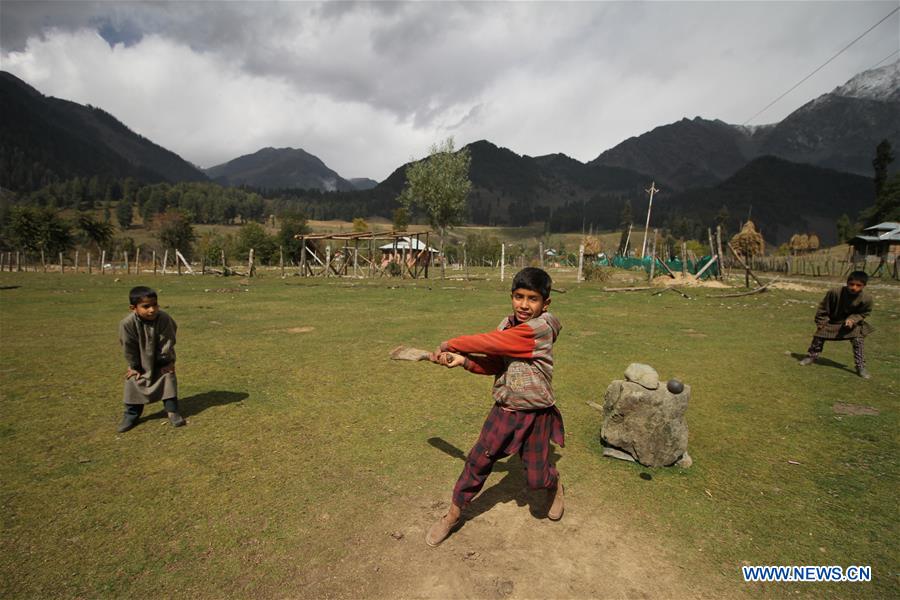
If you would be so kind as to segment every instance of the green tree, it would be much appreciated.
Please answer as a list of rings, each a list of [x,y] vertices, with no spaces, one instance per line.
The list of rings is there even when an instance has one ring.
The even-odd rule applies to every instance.
[[[405,231],[408,229],[409,221],[409,212],[406,207],[402,206],[395,209],[394,210],[392,215],[393,227],[395,231]]]
[[[727,230],[727,225],[730,215],[727,205],[723,205],[720,209],[716,216],[716,225],[721,226],[723,238],[726,234]]]
[[[278,244],[274,237],[267,234],[263,226],[256,222],[251,221],[241,226],[236,240],[235,249],[239,259],[246,260],[249,256],[250,249],[254,249],[254,254],[255,260],[262,264],[269,264],[278,254]]]
[[[857,229],[856,227],[847,214],[843,214],[836,220],[836,226],[838,241],[842,243],[846,243],[857,234]]]
[[[133,206],[131,200],[124,198],[118,202],[116,209],[116,219],[121,229],[126,230],[133,224]]]
[[[165,212],[157,215],[154,220],[154,226],[157,230],[156,235],[164,249],[179,250],[189,260],[192,255],[192,245],[195,238],[195,234],[188,215],[179,209],[170,209]]]
[[[352,222],[353,232],[358,233],[365,232],[369,230],[369,226],[365,219],[361,217],[355,217]]]
[[[876,201],[881,194],[887,179],[887,175],[888,167],[894,159],[890,142],[886,139],[883,139],[876,148],[876,155],[872,162],[874,170],[875,193]]]
[[[158,184],[150,190],[148,199],[143,204],[141,208],[141,215],[145,226],[151,222],[156,215],[164,213],[167,207],[166,184]]]
[[[31,251],[38,251],[42,250],[50,256],[68,250],[72,246],[73,238],[70,224],[62,219],[52,209],[27,206],[13,206],[10,212],[7,236],[13,246]]]
[[[886,221],[895,222],[900,221],[900,173],[895,173],[885,183],[878,197],[874,206],[865,210],[862,216],[869,225],[874,225]]]
[[[471,188],[471,182],[468,177],[471,159],[468,149],[455,151],[453,138],[451,137],[440,144],[433,145],[427,158],[409,165],[406,170],[406,185],[397,200],[409,210],[412,206],[418,206],[426,212],[431,226],[439,230],[440,240],[440,250],[443,257],[444,243],[447,229],[461,223],[466,207],[466,201]],[[441,277],[444,277],[445,260],[441,260]]]
[[[91,243],[94,249],[98,250],[107,246],[112,239],[114,234],[114,229],[111,223],[96,220],[88,213],[80,213],[77,219],[77,225],[90,245]]]
[[[227,258],[230,248],[230,239],[220,234],[210,231],[206,231],[200,237],[197,243],[199,253],[205,260],[207,265],[220,265],[223,251]]]
[[[298,212],[281,216],[281,226],[277,236],[278,242],[283,248],[286,256],[299,260],[301,249],[301,242],[295,236],[311,232],[305,217],[302,213]]]

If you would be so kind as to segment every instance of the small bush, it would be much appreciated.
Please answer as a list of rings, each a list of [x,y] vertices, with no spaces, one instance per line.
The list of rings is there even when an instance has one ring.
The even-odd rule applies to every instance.
[[[590,263],[584,265],[583,266],[582,273],[584,281],[592,281],[605,282],[611,277],[613,269]]]

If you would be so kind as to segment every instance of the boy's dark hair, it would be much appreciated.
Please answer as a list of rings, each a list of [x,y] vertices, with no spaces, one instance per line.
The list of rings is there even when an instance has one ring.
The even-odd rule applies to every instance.
[[[858,281],[865,285],[867,284],[869,276],[864,271],[858,270],[852,272],[848,275],[847,282],[854,281]]]
[[[131,289],[129,293],[129,301],[131,306],[136,306],[144,298],[157,298],[157,292],[151,288],[144,286],[136,286]]]
[[[551,277],[542,269],[535,267],[526,267],[518,272],[513,278],[511,291],[518,289],[525,289],[539,293],[545,300],[549,298],[552,285]]]

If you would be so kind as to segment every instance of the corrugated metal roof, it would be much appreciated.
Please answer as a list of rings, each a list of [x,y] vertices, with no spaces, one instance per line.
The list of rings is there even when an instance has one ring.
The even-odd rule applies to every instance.
[[[397,251],[409,250],[411,249],[418,251],[426,249],[426,244],[420,240],[407,237],[403,237],[398,239],[396,246]],[[382,250],[394,250],[394,245],[392,242],[379,247]],[[432,253],[437,253],[440,252],[436,249],[428,247],[428,251]]]
[[[900,241],[900,223],[894,222],[884,222],[865,229],[864,232],[869,232],[869,235],[861,235],[857,237],[866,241]]]

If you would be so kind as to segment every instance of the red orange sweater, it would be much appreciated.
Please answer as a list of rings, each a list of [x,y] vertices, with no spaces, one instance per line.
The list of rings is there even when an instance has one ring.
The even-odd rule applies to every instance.
[[[471,372],[496,376],[492,393],[495,402],[505,408],[516,410],[534,410],[552,406],[555,402],[552,386],[553,358],[552,347],[561,330],[561,325],[558,319],[550,313],[545,313],[524,323],[517,323],[513,316],[506,317],[495,331],[482,334],[460,336],[442,343],[441,349],[465,355],[467,359],[464,367]]]

